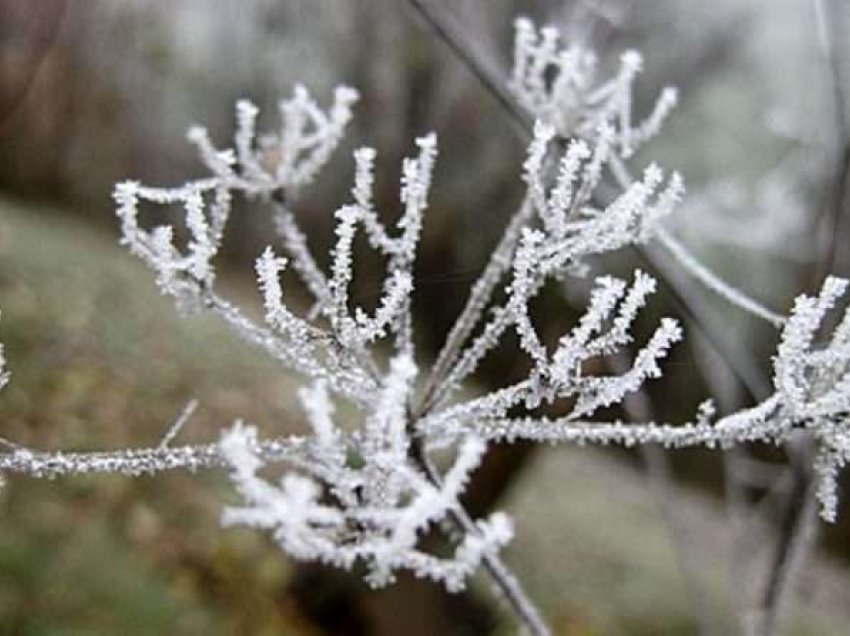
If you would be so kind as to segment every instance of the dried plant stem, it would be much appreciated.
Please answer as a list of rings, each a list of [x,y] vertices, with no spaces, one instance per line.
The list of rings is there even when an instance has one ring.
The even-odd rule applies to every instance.
[[[781,328],[785,323],[785,317],[767,308],[718,276],[708,267],[702,263],[668,232],[662,226],[655,229],[654,237],[667,251],[692,277],[732,305],[754,316],[767,322],[776,328]],[[625,164],[618,156],[614,155],[610,159],[611,171],[618,184],[624,190],[632,184],[633,180]]]
[[[791,447],[795,460],[793,485],[786,506],[786,510],[781,521],[779,538],[775,547],[768,572],[766,584],[763,591],[750,628],[751,636],[774,636],[779,621],[790,582],[810,547],[815,533],[817,502],[815,495],[815,482],[805,464],[806,460],[803,456],[812,455],[812,450],[809,444],[798,444]]]
[[[658,241],[678,262],[684,269],[707,288],[717,294],[731,304],[767,322],[778,329],[787,321],[785,317],[765,307],[741,291],[720,278],[702,263],[697,260],[683,245],[664,228],[658,228],[655,237]]]
[[[519,581],[495,552],[483,555],[482,566],[490,578],[495,591],[508,605],[519,623],[533,636],[549,636],[551,632],[535,604],[528,596]],[[450,525],[449,534],[454,529],[463,535],[478,532],[475,523],[461,504],[447,514]],[[430,481],[439,487],[442,479],[418,440],[413,447],[413,457],[428,477]]]
[[[511,219],[499,243],[492,254],[483,272],[473,286],[464,308],[456,321],[440,352],[425,386],[420,406],[416,411],[423,413],[433,404],[432,400],[438,392],[457,359],[465,343],[481,316],[502,276],[510,267],[513,255],[520,237],[522,229],[532,217],[533,207],[530,198],[526,197]]]

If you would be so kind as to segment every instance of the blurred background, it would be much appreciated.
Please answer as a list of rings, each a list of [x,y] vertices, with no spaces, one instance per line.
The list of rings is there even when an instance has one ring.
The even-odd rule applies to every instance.
[[[193,122],[207,126],[219,146],[229,140],[235,99],[248,96],[262,108],[261,125],[275,127],[277,101],[301,81],[324,104],[337,82],[355,86],[362,93],[350,135],[313,188],[298,202],[297,213],[319,255],[331,240],[333,211],[348,198],[355,146],[370,145],[378,149],[378,207],[395,214],[400,160],[412,150],[414,137],[433,129],[440,138],[440,153],[417,273],[416,309],[421,358],[433,357],[523,191],[519,176],[526,140],[497,100],[412,5],[401,0],[170,0],[0,0],[0,331],[14,379],[0,397],[0,436],[41,448],[104,448],[155,444],[189,399],[198,398],[200,409],[183,436],[186,441],[214,440],[220,428],[240,416],[274,433],[303,430],[294,390],[299,385],[209,319],[178,317],[170,301],[157,296],[152,277],[120,247],[111,196],[113,183],[130,177],[152,185],[175,185],[202,173],[184,132]],[[598,49],[603,69],[613,69],[622,50],[638,47],[645,57],[635,108],[647,113],[662,85],[677,85],[681,101],[662,134],[633,160],[637,170],[652,160],[683,173],[690,194],[669,226],[698,256],[742,289],[784,314],[798,293],[817,289],[825,272],[850,275],[845,184],[847,165],[848,12],[839,1],[554,0],[434,2],[423,2],[433,20],[451,25],[479,61],[508,73],[514,15],[557,25],[567,38]],[[508,634],[514,629],[481,580],[461,597],[404,577],[394,588],[372,593],[356,577],[292,563],[261,534],[218,528],[218,513],[231,492],[220,474],[138,478],[95,477],[44,483],[13,478],[0,495],[0,634]],[[762,596],[794,504],[795,460],[780,449],[752,448],[728,454],[693,451],[675,453],[517,447],[494,449],[466,501],[474,513],[497,507],[515,516],[518,536],[506,557],[561,634],[728,634],[740,631],[739,617]],[[765,389],[777,335],[695,287],[685,319],[687,339],[632,411],[674,422],[690,419],[701,400],[713,395],[722,414],[753,403]],[[787,595],[783,634],[844,634],[850,614],[849,524],[845,514],[835,527],[810,526]],[[250,262],[269,240],[272,227],[264,211],[243,204],[233,221],[222,268],[230,297],[256,305]],[[565,331],[586,299],[589,281],[569,279],[566,289],[543,296],[538,306],[541,331],[553,340]],[[510,345],[484,363],[476,381],[496,387],[526,370]],[[664,284],[642,324],[647,331],[662,313],[681,315],[681,297]],[[652,268],[633,252],[595,263],[595,273]],[[379,290],[368,264],[355,282],[355,296],[367,303]]]

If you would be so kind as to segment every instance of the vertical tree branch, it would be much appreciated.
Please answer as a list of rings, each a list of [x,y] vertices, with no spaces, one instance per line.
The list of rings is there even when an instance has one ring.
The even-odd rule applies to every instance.
[[[813,453],[810,444],[803,443],[793,446],[792,451],[793,484],[780,525],[780,534],[772,556],[767,581],[761,597],[760,604],[756,611],[752,627],[752,636],[771,636],[775,634],[790,581],[812,543],[816,521],[817,500],[814,494],[815,482],[807,465],[807,458]]]
[[[673,505],[675,496],[671,465],[665,450],[655,445],[641,445],[639,452],[659,509],[667,529],[686,592],[690,600],[700,636],[709,636],[716,633],[715,620],[709,608],[705,586],[693,550],[689,548],[680,520]],[[641,390],[626,397],[623,404],[628,416],[638,421],[653,421],[653,411],[649,396]],[[611,358],[610,366],[615,373],[625,373],[630,365],[621,354]]]
[[[820,266],[816,272],[816,284],[828,274],[835,271],[837,267],[847,265],[840,260],[839,246],[842,220],[845,216],[850,175],[850,144],[847,137],[846,100],[841,73],[840,56],[837,49],[843,39],[840,25],[844,17],[840,3],[823,0],[815,0],[814,6],[819,29],[820,41],[832,97],[834,137],[838,146],[835,149],[834,170],[827,206],[821,218],[821,239],[825,246]]]

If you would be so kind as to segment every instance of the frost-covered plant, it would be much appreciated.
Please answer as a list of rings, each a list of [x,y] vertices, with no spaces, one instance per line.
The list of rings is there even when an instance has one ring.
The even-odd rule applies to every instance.
[[[375,150],[355,150],[352,199],[335,212],[335,239],[328,271],[322,271],[293,212],[299,192],[310,184],[342,138],[357,96],[351,88],[338,88],[327,111],[319,107],[302,86],[280,105],[281,127],[274,135],[256,135],[257,108],[245,100],[237,103],[234,148],[216,149],[205,130],[196,126],[188,133],[210,175],[171,189],[124,182],[114,190],[123,243],[155,272],[158,285],[185,309],[215,313],[238,335],[307,381],[299,396],[311,431],[305,434],[263,440],[252,425],[238,422],[223,431],[219,441],[201,446],[171,446],[183,417],[158,447],[111,452],[47,453],[19,447],[0,456],[0,470],[37,476],[92,472],[149,473],[178,468],[225,467],[244,503],[225,508],[222,523],[267,529],[290,556],[349,568],[362,561],[372,586],[386,585],[400,569],[440,582],[451,591],[463,590],[469,576],[483,564],[528,629],[547,634],[546,625],[497,555],[513,534],[510,518],[498,512],[474,523],[458,500],[490,442],[523,439],[563,443],[726,447],[750,441],[781,443],[806,430],[817,442],[818,495],[824,519],[836,518],[836,472],[850,460],[850,311],[824,346],[814,344],[820,323],[845,290],[848,282],[829,277],[818,297],[800,296],[787,319],[767,309],[714,276],[661,226],[685,194],[681,177],[651,164],[633,181],[622,160],[658,131],[676,96],[666,88],[649,117],[637,127],[632,124],[632,83],[641,63],[637,52],[626,53],[614,78],[597,81],[593,54],[576,47],[560,49],[555,32],[518,20],[511,91],[536,122],[521,172],[527,192],[433,364],[416,352],[413,315],[414,265],[437,156],[436,135],[416,139],[417,154],[403,161],[399,213],[392,227],[381,222],[373,197]],[[683,332],[676,319],[663,318],[623,372],[601,375],[593,360],[627,353],[634,344],[633,323],[657,285],[653,277],[636,270],[631,282],[608,276],[597,277],[583,316],[550,347],[539,337],[530,305],[549,280],[589,275],[590,257],[658,240],[700,281],[737,306],[783,329],[774,363],[773,394],[754,407],[714,420],[714,406],[705,401],[691,424],[605,422],[589,419],[662,374],[662,361]],[[271,209],[279,236],[256,260],[256,274],[265,314],[257,320],[218,292],[214,259],[220,251],[235,194],[255,199]],[[512,331],[530,364],[526,379],[477,396],[465,383],[484,357]],[[358,231],[387,265],[380,300],[372,314],[356,304],[348,292],[354,275],[353,244]],[[184,231],[167,224],[147,229],[140,205],[179,205],[184,213]],[[312,296],[313,306],[303,312],[286,303],[280,274],[291,266]],[[439,557],[422,546],[426,532],[453,524],[454,554]],[[260,469],[280,462],[287,467],[277,483],[259,474]],[[603,203],[598,190],[610,175],[621,187]],[[351,405],[356,415],[338,421],[337,404]],[[553,419],[540,410],[555,404],[563,415]],[[434,462],[438,450],[451,461]]]
[[[664,87],[651,113],[638,125],[634,126],[632,109],[634,80],[642,68],[643,61],[640,53],[632,49],[621,54],[619,71],[612,77],[600,81],[597,76],[597,57],[593,51],[578,45],[559,47],[559,32],[553,27],[536,28],[530,20],[520,17],[515,24],[516,32],[512,73],[510,87],[522,107],[536,119],[550,122],[563,137],[580,136],[590,137],[602,126],[612,126],[614,130],[612,136],[624,158],[631,156],[639,145],[658,133],[666,117],[676,104],[677,94],[673,87]]]

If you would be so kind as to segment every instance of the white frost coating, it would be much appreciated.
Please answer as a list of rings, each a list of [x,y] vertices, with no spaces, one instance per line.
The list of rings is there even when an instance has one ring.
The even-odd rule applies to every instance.
[[[816,334],[828,314],[844,294],[848,286],[848,280],[828,276],[818,297],[799,296],[784,328],[774,363],[774,385],[782,403],[784,416],[791,422],[801,423],[811,430],[818,443],[819,451],[815,466],[819,479],[818,495],[824,519],[834,520],[837,513],[837,472],[850,461],[850,350],[848,328],[850,324],[850,308],[846,309],[843,317],[829,341],[821,346],[813,344]]]
[[[620,70],[614,78],[601,84],[595,84],[595,55],[578,47],[558,50],[558,34],[546,26],[538,32],[529,20],[520,17],[516,22],[513,74],[509,86],[520,106],[541,123],[535,123],[536,143],[526,165],[539,171],[543,166],[543,145],[557,134],[563,138],[576,137],[596,140],[596,153],[585,169],[585,189],[579,196],[585,195],[598,183],[610,144],[619,146],[620,157],[612,157],[609,168],[627,193],[635,187],[619,158],[629,158],[640,144],[655,136],[677,101],[677,91],[669,86],[663,89],[650,115],[636,127],[632,124],[633,82],[642,65],[641,55],[635,51],[627,51],[621,57]],[[655,234],[661,243],[691,275],[725,300],[777,327],[782,327],[783,317],[760,304],[717,276],[701,263],[663,228],[656,227]],[[649,222],[643,227],[658,226],[653,221],[667,215],[681,200],[684,190],[679,174],[671,175],[670,186],[660,195],[653,212],[643,216]],[[532,196],[543,210],[540,186],[530,182]],[[659,173],[651,170],[644,173],[644,182]]]
[[[362,561],[371,585],[387,585],[401,569],[439,582],[451,591],[461,590],[482,561],[517,605],[517,586],[495,555],[512,537],[511,521],[501,512],[472,523],[458,502],[490,441],[534,440],[564,443],[724,447],[754,441],[781,443],[802,432],[812,437],[818,449],[815,464],[822,517],[834,520],[838,504],[837,475],[850,458],[850,312],[846,312],[828,342],[818,343],[822,322],[846,291],[847,281],[829,277],[818,297],[800,296],[787,319],[762,309],[760,315],[783,329],[774,362],[773,394],[755,406],[715,420],[711,403],[701,405],[693,421],[682,425],[588,421],[662,373],[661,362],[682,334],[677,321],[663,317],[644,343],[634,343],[633,325],[657,283],[639,270],[630,282],[607,276],[597,277],[583,316],[552,344],[538,334],[531,304],[547,282],[588,272],[588,257],[665,236],[658,223],[675,209],[685,190],[680,177],[651,163],[633,183],[621,159],[658,131],[676,96],[665,89],[647,120],[633,123],[631,90],[642,61],[634,51],[625,54],[613,79],[597,82],[593,55],[577,48],[559,49],[557,32],[518,20],[513,86],[519,100],[538,120],[521,170],[527,193],[485,268],[421,391],[413,334],[414,267],[438,151],[433,133],[416,140],[417,152],[401,164],[400,213],[391,227],[375,209],[375,151],[365,147],[354,152],[354,180],[349,203],[336,210],[336,237],[327,272],[321,269],[297,223],[294,208],[299,190],[312,181],[342,137],[356,94],[345,87],[336,90],[332,107],[323,112],[302,86],[280,106],[282,124],[276,135],[257,137],[258,108],[243,100],[237,104],[233,149],[216,150],[204,128],[188,132],[211,176],[174,188],[151,188],[132,181],[118,184],[114,193],[124,244],[154,271],[159,287],[183,306],[215,313],[237,334],[306,381],[299,394],[310,432],[285,438],[260,439],[254,427],[237,422],[214,445],[170,446],[187,416],[179,418],[158,447],[87,453],[42,452],[17,446],[0,456],[0,471],[40,477],[95,472],[135,475],[177,469],[227,467],[243,504],[226,508],[223,523],[267,529],[289,555],[348,568]],[[220,249],[234,194],[252,197],[271,207],[286,257],[267,247],[254,264],[265,315],[257,321],[217,293],[215,258]],[[527,377],[480,396],[452,399],[483,358],[512,331],[531,364]],[[370,315],[350,294],[355,269],[353,245],[359,230],[387,267],[376,308]],[[280,275],[290,266],[314,297],[314,308],[303,315],[287,306]],[[423,534],[448,520],[459,529],[450,557],[424,551]],[[146,228],[138,208],[142,205],[174,206],[183,212],[183,232],[170,225]],[[617,375],[603,375],[593,359],[616,354],[633,359]],[[761,309],[738,291],[722,285],[716,291],[733,305],[757,314]],[[611,173],[621,181],[621,191],[604,205],[597,203],[602,180]],[[433,469],[429,453],[438,447],[455,453],[442,473]],[[258,475],[272,463],[286,465],[278,483]],[[711,282],[712,274],[673,251],[686,269]],[[550,157],[557,136],[574,135],[557,158]],[[562,417],[546,418],[539,408],[552,405]],[[0,386],[7,377],[0,347]],[[505,292],[501,305],[492,298],[498,288]]]
[[[238,103],[235,150],[215,151],[203,129],[194,128],[190,133],[213,176],[172,189],[147,187],[131,181],[118,184],[114,195],[122,225],[122,242],[156,272],[159,287],[187,309],[208,309],[222,317],[237,333],[288,366],[314,379],[326,381],[328,389],[361,402],[370,402],[376,386],[374,364],[366,347],[393,334],[406,349],[411,349],[409,312],[413,267],[436,154],[436,138],[432,134],[417,140],[418,156],[404,160],[400,198],[404,208],[393,234],[380,223],[371,200],[373,150],[361,149],[355,153],[356,173],[352,204],[338,209],[337,241],[329,277],[320,271],[290,210],[276,204],[276,220],[294,268],[315,295],[319,313],[329,321],[330,329],[312,323],[312,316],[298,317],[285,306],[279,276],[288,261],[275,255],[269,247],[257,261],[256,270],[265,308],[265,325],[254,324],[216,292],[214,259],[220,248],[233,194],[270,196],[279,191],[289,195],[290,181],[304,182],[304,176],[318,166],[336,144],[349,117],[353,93],[340,88],[329,114],[321,113],[301,87],[293,99],[283,104],[284,124],[281,135],[295,146],[276,159],[289,167],[276,169],[275,174],[297,176],[275,181],[265,167],[268,160],[255,145],[257,109],[245,101]],[[353,275],[351,248],[358,225],[363,224],[375,249],[388,259],[387,272],[377,310],[371,316],[359,307],[349,307],[348,291]],[[170,224],[147,229],[141,225],[140,204],[182,205],[188,238],[181,247],[174,238],[180,234]],[[308,155],[302,162],[286,163],[305,151]]]
[[[222,436],[218,449],[247,505],[226,509],[223,522],[270,529],[281,546],[295,558],[318,560],[349,568],[357,560],[368,562],[370,583],[381,586],[392,580],[394,570],[406,569],[441,582],[453,591],[461,589],[482,558],[493,553],[510,539],[510,522],[499,513],[480,523],[459,542],[454,558],[438,558],[416,548],[422,532],[453,510],[465,484],[487,448],[472,435],[458,443],[456,460],[441,484],[429,479],[412,457],[409,411],[417,368],[413,360],[410,328],[413,269],[436,156],[436,136],[430,135],[417,139],[418,155],[403,161],[400,199],[403,209],[393,232],[380,221],[373,202],[375,152],[367,148],[356,150],[353,202],[337,210],[336,240],[327,276],[319,270],[288,208],[277,207],[277,222],[295,269],[320,302],[317,315],[301,318],[286,306],[280,276],[290,261],[267,247],[255,263],[256,275],[263,302],[265,324],[256,324],[216,293],[213,259],[220,246],[232,191],[249,195],[266,194],[302,181],[318,163],[315,154],[302,165],[292,160],[305,145],[299,139],[307,117],[319,130],[334,118],[317,112],[300,88],[285,106],[281,165],[272,175],[254,144],[257,109],[245,101],[238,103],[234,151],[215,151],[202,128],[190,133],[213,177],[171,190],[144,187],[131,181],[118,186],[115,193],[125,243],[155,271],[161,288],[182,302],[218,313],[236,332],[286,365],[314,380],[312,386],[299,392],[313,434],[292,440],[303,452],[286,456],[291,469],[276,486],[256,476],[264,463],[255,429],[238,423]],[[372,247],[388,261],[383,291],[374,316],[351,304],[349,290],[353,277],[353,240],[361,225]],[[183,204],[189,237],[184,247],[175,244],[176,231],[169,225],[145,231],[140,224],[138,208],[141,202]],[[349,398],[364,416],[359,432],[345,436],[333,422],[333,394]],[[397,352],[383,372],[368,347],[394,334]],[[217,194],[212,206],[204,206],[210,191]],[[348,120],[341,111],[336,120]]]
[[[616,250],[625,245],[646,242],[654,233],[660,220],[671,213],[684,194],[684,187],[680,174],[673,172],[665,186],[663,171],[655,164],[649,164],[640,180],[635,182],[602,210],[593,208],[591,198],[599,184],[602,166],[608,161],[607,147],[610,128],[603,126],[592,152],[581,142],[571,142],[561,160],[561,167],[548,195],[543,157],[554,135],[553,128],[538,121],[524,168],[524,179],[545,231],[541,236],[534,260],[544,272],[560,270],[567,266],[578,266],[583,256]]]
[[[605,354],[612,354],[632,340],[628,330],[646,296],[654,286],[654,280],[638,270],[633,286],[629,290],[623,281],[609,277],[598,279],[587,312],[573,329],[561,338],[551,356],[538,340],[527,315],[514,319],[522,345],[532,358],[535,367],[527,380],[476,399],[447,407],[424,418],[418,426],[429,435],[439,436],[442,427],[452,431],[457,426],[478,419],[501,418],[512,408],[521,403],[532,410],[543,402],[550,403],[558,399],[576,399],[567,419],[576,419],[590,415],[601,407],[620,402],[625,395],[640,388],[644,380],[659,377],[661,372],[658,362],[666,356],[671,345],[681,338],[681,331],[676,321],[666,317],[645,346],[637,354],[632,368],[618,376],[587,375],[582,365],[592,358]]]

